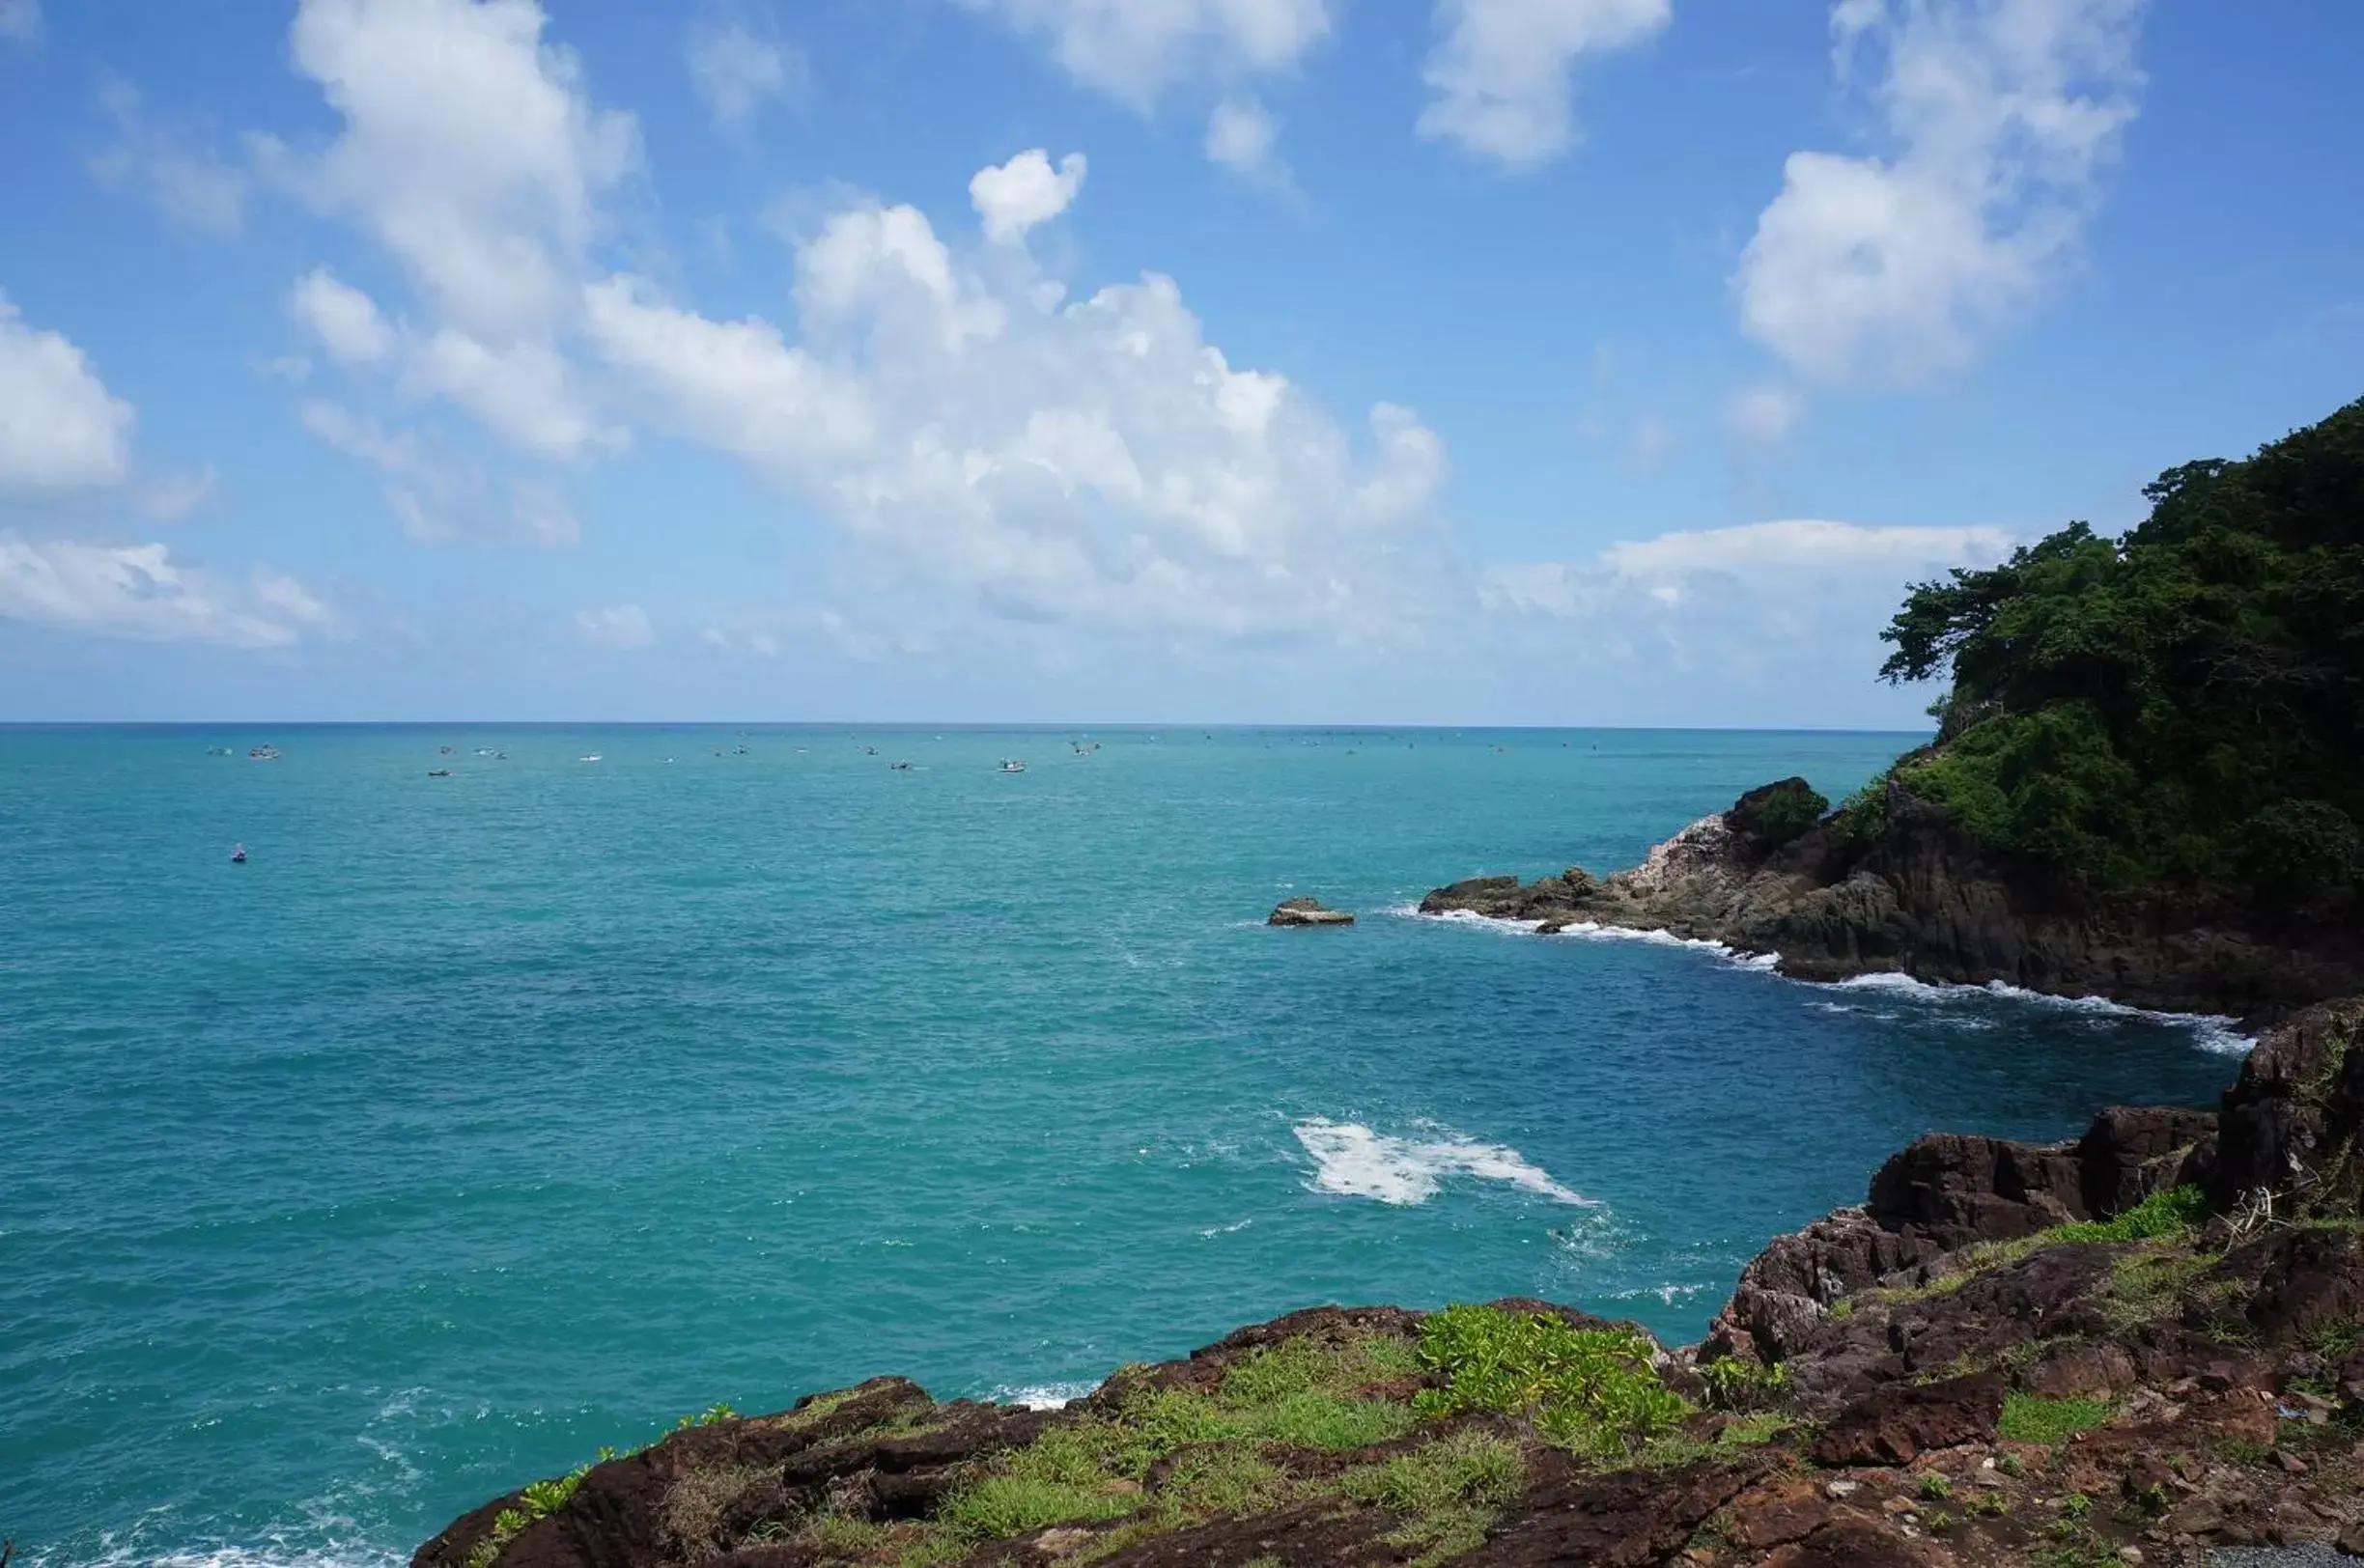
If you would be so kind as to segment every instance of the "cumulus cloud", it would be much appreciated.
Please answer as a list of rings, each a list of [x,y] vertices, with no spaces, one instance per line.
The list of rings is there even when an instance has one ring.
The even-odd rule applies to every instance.
[[[2072,262],[2098,196],[2098,179],[2138,109],[2135,46],[2143,0],[1841,0],[1830,15],[1837,70],[1851,81],[1867,53],[1885,63],[1871,96],[1894,151],[1882,156],[1798,151],[1786,160],[1783,189],[1761,214],[1734,279],[1743,329],[1803,375],[1825,383],[1913,385],[1969,363],[1984,338],[2030,307]]]
[[[969,185],[971,202],[982,220],[987,238],[997,241],[1019,239],[1031,228],[1063,212],[1079,193],[1086,174],[1086,160],[1082,153],[1066,154],[1055,171],[1044,149],[1033,149],[1016,154],[1005,163],[977,171]]]
[[[244,648],[281,648],[334,630],[335,616],[313,592],[295,579],[258,569],[243,583],[177,562],[162,543],[111,546],[64,540],[37,541],[0,532],[0,617],[116,638],[152,642],[217,644]]]
[[[18,310],[0,294],[0,490],[50,490],[115,484],[127,474],[129,440],[135,417],[131,406],[110,394],[81,349],[57,332],[37,329],[24,322]]]
[[[348,365],[379,363],[392,357],[397,338],[368,294],[335,278],[326,267],[318,267],[302,276],[291,291],[288,307],[295,319],[316,336],[331,358]]]
[[[617,651],[635,651],[648,648],[656,642],[656,634],[650,618],[642,607],[634,602],[606,607],[579,610],[575,617],[577,630],[583,639],[596,645]]]
[[[1449,140],[1469,152],[1516,167],[1536,165],[1564,152],[1575,136],[1571,75],[1582,55],[1631,46],[1662,31],[1672,16],[1671,0],[1437,0],[1436,22],[1441,35],[1423,69],[1430,98],[1417,125],[1422,137]]]
[[[835,214],[798,252],[799,342],[765,321],[715,322],[665,300],[644,280],[619,276],[588,291],[589,334],[622,382],[639,390],[647,415],[687,437],[740,456],[837,522],[874,559],[1021,620],[1232,635],[1383,636],[1419,598],[1444,461],[1441,441],[1405,409],[1378,406],[1360,444],[1281,375],[1235,367],[1206,337],[1172,280],[1154,274],[1074,299],[1017,244],[1003,244],[990,267],[964,262],[915,209],[860,205]]]
[[[100,87],[100,104],[115,126],[115,143],[89,161],[93,177],[110,189],[130,191],[145,198],[170,221],[217,238],[235,238],[242,229],[250,181],[246,171],[220,158],[198,132],[186,126],[156,126],[146,118],[137,90],[127,82],[111,78]]]
[[[1060,66],[1080,82],[1135,106],[1145,108],[1169,85],[1197,75],[1224,79],[1252,72],[1274,72],[1293,67],[1330,29],[1325,0],[961,0],[970,9],[991,14],[1018,31],[1047,41]]]
[[[1638,710],[1627,700],[1635,692],[1680,699],[1687,714],[1746,723],[1819,718],[1798,706],[1801,693],[1828,694],[1866,688],[1882,652],[1875,633],[1893,614],[1907,584],[1955,565],[1992,565],[2014,542],[2005,530],[1981,526],[1876,526],[1828,520],[1793,519],[1667,534],[1612,545],[1586,560],[1504,563],[1487,569],[1478,588],[1488,626],[1506,650],[1616,679],[1609,704],[1626,721],[1647,721],[1648,699]]]
[[[692,85],[718,129],[736,134],[746,131],[765,102],[791,97],[809,79],[809,69],[801,51],[740,18],[703,20],[690,28],[685,43],[685,60]]]

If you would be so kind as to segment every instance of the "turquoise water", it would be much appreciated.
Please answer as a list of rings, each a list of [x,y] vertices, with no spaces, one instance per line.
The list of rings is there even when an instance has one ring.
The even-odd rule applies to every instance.
[[[1764,1239],[1859,1195],[1882,1156],[1932,1126],[2061,1136],[2105,1101],[2205,1102],[2237,1066],[2223,1030],[2071,1004],[1903,986],[1803,987],[1699,948],[1602,938],[1541,938],[1407,913],[1426,886],[1477,872],[1614,867],[1751,785],[1796,770],[1837,798],[1914,739],[1844,734],[1113,731],[1085,755],[1065,733],[700,729],[0,730],[0,1527],[40,1562],[353,1563],[399,1558],[460,1509],[721,1399],[749,1411],[889,1369],[952,1394],[1051,1395],[1302,1303],[1546,1295],[1693,1336]],[[1260,916],[1301,891],[1364,912],[1352,931],[1268,931]]]

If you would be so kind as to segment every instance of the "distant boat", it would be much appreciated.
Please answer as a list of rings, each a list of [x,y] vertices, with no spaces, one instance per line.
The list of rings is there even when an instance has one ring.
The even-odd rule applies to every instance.
[[[209,755],[226,757],[235,755],[233,748],[225,745],[216,745],[209,748]]]
[[[278,760],[282,753],[273,745],[266,743],[249,749],[248,760],[259,761],[267,761]]]
[[[892,762],[889,766],[891,770],[913,770],[915,765],[906,759]]]
[[[430,770],[428,776],[435,778],[447,778],[453,776],[452,770],[445,768],[443,769]]]
[[[475,755],[482,757],[492,757],[497,755],[493,748],[481,746],[475,748]]]
[[[604,761],[601,753],[584,754],[578,758],[578,763],[595,764]]]
[[[439,746],[439,752],[444,755],[450,755],[454,753],[455,749],[451,744],[443,744]]]
[[[1026,765],[1023,760],[1015,759],[1004,759],[999,762],[999,770],[1004,774],[1023,773],[1026,770]]]
[[[241,843],[235,846],[230,858],[233,864],[244,864],[247,860],[247,853]]]

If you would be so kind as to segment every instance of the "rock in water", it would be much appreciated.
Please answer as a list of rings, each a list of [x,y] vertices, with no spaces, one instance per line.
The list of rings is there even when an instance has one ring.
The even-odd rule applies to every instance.
[[[1272,926],[1337,926],[1354,924],[1356,917],[1353,912],[1329,909],[1315,898],[1300,897],[1282,901],[1269,915],[1267,923]]]

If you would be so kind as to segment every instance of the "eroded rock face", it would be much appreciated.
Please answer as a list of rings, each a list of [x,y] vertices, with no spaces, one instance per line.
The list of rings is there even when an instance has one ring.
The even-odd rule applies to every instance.
[[[2102,994],[2141,1006],[2266,1019],[2329,997],[2364,991],[2364,931],[2352,920],[2294,931],[2257,932],[2253,912],[2217,895],[2071,893],[1998,861],[1958,830],[1941,810],[1889,782],[1884,828],[1861,842],[1826,823],[1789,841],[1768,840],[1761,828],[1771,802],[1805,788],[1794,778],[1748,792],[1729,811],[1695,822],[1651,850],[1642,865],[1598,880],[1577,869],[1525,884],[1501,875],[1471,879],[1430,891],[1420,908],[1429,914],[1458,911],[1538,924],[1547,933],[1584,922],[1670,932],[1774,956],[1794,978],[1833,980],[1869,972],[1900,971],[1935,983],[2004,983],[2056,994]]]

